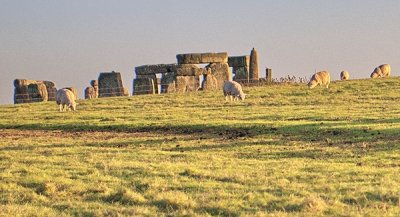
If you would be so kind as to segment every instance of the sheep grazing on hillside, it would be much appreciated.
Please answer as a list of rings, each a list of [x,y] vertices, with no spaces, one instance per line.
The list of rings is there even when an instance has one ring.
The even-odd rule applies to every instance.
[[[308,84],[308,87],[311,89],[319,85],[325,85],[327,89],[328,87],[329,89],[330,79],[330,75],[328,71],[322,71],[314,74],[311,78]]]
[[[235,101],[239,99],[244,100],[245,98],[245,94],[243,93],[241,85],[238,82],[234,81],[226,81],[224,84],[223,88],[223,92],[225,97],[225,101],[227,101],[229,95],[230,100],[231,102],[233,97],[233,101]]]
[[[75,96],[73,92],[71,90],[67,89],[61,89],[57,91],[56,98],[56,102],[58,106],[59,104],[59,111],[62,112],[67,110],[67,109],[75,111],[76,109]]]
[[[391,73],[391,68],[389,64],[385,64],[381,65],[375,68],[373,72],[371,73],[370,77],[373,78],[380,78],[389,77]]]
[[[348,80],[350,76],[348,71],[342,71],[340,74],[340,79],[343,80]]]

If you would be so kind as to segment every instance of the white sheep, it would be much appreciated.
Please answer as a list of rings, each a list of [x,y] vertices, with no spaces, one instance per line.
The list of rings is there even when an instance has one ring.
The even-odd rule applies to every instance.
[[[59,112],[66,111],[67,107],[70,111],[72,109],[74,112],[76,109],[75,96],[73,92],[71,90],[67,89],[61,89],[57,91],[56,97],[56,101],[57,105],[59,105]]]
[[[340,79],[343,80],[348,80],[350,76],[348,71],[342,71],[340,74]]]
[[[328,71],[322,71],[314,74],[311,78],[308,84],[308,87],[311,89],[319,85],[325,85],[326,88],[329,88],[330,80],[330,75]]]
[[[371,73],[370,77],[372,78],[389,77],[391,73],[391,68],[389,64],[383,64],[375,68],[373,72]]]
[[[223,88],[223,92],[225,97],[225,101],[227,101],[228,95],[230,99],[232,102],[232,96],[234,101],[238,100],[239,98],[244,101],[246,94],[243,93],[241,85],[238,82],[234,81],[226,81],[224,84]]]

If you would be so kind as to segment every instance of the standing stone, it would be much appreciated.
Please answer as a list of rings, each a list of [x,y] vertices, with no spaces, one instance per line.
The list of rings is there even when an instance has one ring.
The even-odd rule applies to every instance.
[[[143,77],[145,78],[137,78],[133,80],[133,95],[153,94],[155,94],[155,87],[154,80],[155,79]]]
[[[46,87],[48,94],[48,101],[54,101],[56,100],[56,96],[57,90],[55,87],[55,83],[50,81],[42,81]]]
[[[100,73],[98,80],[99,86],[99,97],[109,97],[120,96],[124,96],[124,89],[122,81],[121,74],[118,72],[111,71],[113,72],[106,72]]]
[[[95,98],[95,91],[93,87],[91,85],[90,87],[86,87],[84,92],[85,98],[86,99],[91,99]]]
[[[202,89],[205,90],[211,90],[222,89],[223,86],[225,81],[227,81],[231,80],[231,74],[229,69],[229,65],[226,63],[213,63],[206,66],[208,73],[205,77],[204,75],[206,81],[204,82],[203,83]],[[216,85],[213,85],[215,82],[216,79]],[[212,88],[214,89],[209,89]]]
[[[176,87],[176,92],[182,93],[187,92],[193,92],[198,90],[200,86],[200,81],[199,76],[176,76],[176,83],[175,81]]]
[[[161,88],[161,93],[169,93],[176,92],[175,81],[176,83],[176,73],[172,72],[168,72],[170,73],[163,73],[162,75],[160,84]]]
[[[210,74],[206,74],[208,75],[205,75],[202,83],[202,89],[203,91],[212,90],[217,90],[218,88],[218,83],[217,79],[214,75]]]
[[[98,80],[91,80],[91,81],[90,83],[94,90],[94,98],[98,98],[99,94],[98,90],[99,90],[98,84]]]
[[[270,83],[272,82],[272,69],[270,68],[266,68],[266,81]]]
[[[33,83],[28,85],[28,90],[29,98],[31,102],[44,102],[48,101],[48,95],[46,87],[44,84],[44,83],[39,82],[37,83]]]
[[[234,76],[233,80],[238,82],[241,83],[248,82],[249,80],[249,68],[247,67],[234,67],[232,73],[236,76]]]
[[[14,82],[14,104],[23,103],[37,102],[48,101],[50,97],[50,99],[55,101],[55,95],[56,89],[54,83],[49,81],[41,81],[22,79],[15,79]]]
[[[250,70],[249,74],[250,80],[259,80],[259,70],[258,59],[258,55],[257,51],[253,48],[250,55]]]

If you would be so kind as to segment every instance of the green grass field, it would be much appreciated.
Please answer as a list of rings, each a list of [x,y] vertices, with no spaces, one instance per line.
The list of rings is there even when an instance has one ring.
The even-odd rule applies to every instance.
[[[243,89],[248,95],[245,101],[225,102],[221,91],[180,94],[151,95],[78,101],[77,112],[60,113],[55,102],[0,106],[0,216],[400,216],[400,78],[341,81],[332,83],[329,89],[319,87],[310,91],[305,85],[275,85]]]

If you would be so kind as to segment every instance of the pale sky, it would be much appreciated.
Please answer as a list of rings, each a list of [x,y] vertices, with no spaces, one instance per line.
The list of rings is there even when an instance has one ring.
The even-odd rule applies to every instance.
[[[89,85],[90,80],[98,78],[99,72],[118,71],[122,73],[124,84],[132,93],[132,81],[134,77],[134,67],[147,64],[176,63],[176,54],[198,52],[227,52],[231,56],[248,55],[254,46],[259,52],[261,77],[265,77],[265,67],[272,68],[274,78],[289,75],[310,77],[316,70],[329,70],[333,79],[338,79],[341,70],[348,70],[353,78],[367,78],[376,66],[385,63],[391,64],[393,76],[400,76],[400,0],[251,0],[243,1],[221,0],[20,0],[0,0],[0,104],[13,104],[13,79],[20,78],[55,81],[57,88],[72,86],[78,87],[80,96],[83,97],[83,89]]]

